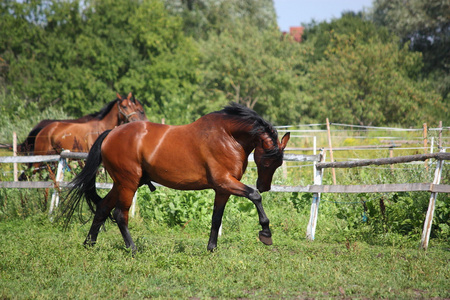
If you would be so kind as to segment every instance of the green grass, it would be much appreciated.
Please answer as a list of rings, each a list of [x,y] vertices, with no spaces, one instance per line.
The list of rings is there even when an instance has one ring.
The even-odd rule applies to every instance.
[[[373,245],[355,239],[339,241],[331,239],[324,229],[325,225],[318,225],[321,232],[315,242],[307,241],[304,236],[308,216],[285,210],[284,216],[275,211],[275,216],[271,217],[274,245],[266,246],[258,241],[257,234],[259,227],[256,217],[229,216],[224,222],[224,235],[219,238],[218,249],[211,254],[206,249],[210,225],[198,224],[194,221],[183,227],[171,227],[137,217],[131,220],[130,229],[139,251],[134,258],[125,248],[116,224],[108,223],[105,231],[101,232],[96,247],[86,249],[81,245],[90,226],[74,223],[66,232],[48,221],[47,215],[43,213],[24,219],[3,220],[0,224],[0,297],[6,299],[31,299],[65,298],[72,299],[126,298],[130,299],[161,298],[312,298],[344,297],[359,298],[450,298],[450,252],[448,243],[432,243],[427,253],[412,247]],[[272,209],[266,209],[270,217]]]
[[[305,239],[312,195],[299,193],[263,193],[263,203],[271,224],[274,246],[264,246],[257,238],[260,228],[254,206],[246,199],[232,197],[226,207],[223,223],[224,235],[219,238],[217,251],[211,253],[206,250],[212,209],[212,192],[182,192],[159,188],[154,194],[144,188],[139,191],[139,215],[131,220],[130,229],[139,251],[134,258],[125,247],[117,225],[108,222],[95,247],[86,250],[82,245],[90,225],[74,221],[66,232],[49,221],[47,214],[51,190],[0,189],[0,299],[23,299],[74,298],[79,299],[208,298],[285,298],[332,298],[445,299],[450,297],[450,195],[439,193],[429,248],[426,252],[418,249],[430,193],[340,194],[323,194],[314,243]],[[433,179],[434,165],[428,171],[421,165],[397,165],[395,169],[370,167],[336,171],[339,184],[358,184],[429,182]],[[273,185],[312,185],[312,166],[298,168],[299,163],[289,162],[286,178],[281,168],[275,175]],[[335,152],[335,159],[388,157],[387,149],[377,152],[355,151]],[[256,179],[255,165],[251,163],[243,181],[247,184],[254,184]],[[10,165],[2,165],[1,180],[11,180]],[[363,140],[348,140],[343,142],[335,139],[337,145],[368,144]],[[442,183],[448,184],[450,179],[449,169],[444,167]],[[65,179],[70,180],[78,170],[75,163]],[[326,170],[324,184],[331,184],[331,172]],[[415,154],[398,150],[395,155]],[[321,138],[318,144],[326,144],[326,139]],[[297,143],[297,147],[310,146]]]

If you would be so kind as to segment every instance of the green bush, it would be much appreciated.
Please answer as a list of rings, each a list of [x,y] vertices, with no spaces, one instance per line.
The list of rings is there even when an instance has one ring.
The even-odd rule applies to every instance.
[[[158,187],[155,192],[150,192],[148,188],[139,188],[138,195],[139,213],[144,219],[153,221],[173,227],[177,226],[185,228],[189,225],[189,227],[205,229],[210,227],[214,200],[214,190],[188,191],[178,191],[162,187]],[[255,206],[251,201],[245,198],[237,197],[231,197],[226,206],[223,219],[230,223],[232,227],[239,228],[241,220],[246,217],[254,218],[255,222],[258,220]]]
[[[39,110],[37,102],[28,102],[24,101],[13,94],[7,94],[4,92],[0,94],[0,110],[2,117],[0,120],[0,143],[12,144],[12,140],[13,132],[16,132],[18,139],[18,144],[24,141],[31,129],[41,121],[45,119],[69,119],[68,115],[60,108],[55,108],[50,106],[43,110]]]
[[[164,188],[157,188],[155,192],[151,192],[146,188],[141,188],[139,191],[138,198],[139,208],[141,216],[146,219],[151,219],[172,226],[182,226],[193,220],[200,222],[210,220],[212,211],[212,200],[214,197],[210,191],[188,191],[182,192]]]

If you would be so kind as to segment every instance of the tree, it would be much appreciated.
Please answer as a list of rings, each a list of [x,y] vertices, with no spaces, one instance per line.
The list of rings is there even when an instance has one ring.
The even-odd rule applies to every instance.
[[[224,30],[221,34],[211,35],[207,41],[202,42],[200,47],[203,51],[202,68],[203,80],[201,88],[206,93],[197,95],[204,99],[209,99],[204,104],[206,108],[224,104],[228,101],[235,101],[254,109],[262,115],[279,124],[284,124],[293,122],[297,123],[302,115],[302,110],[307,100],[300,92],[303,76],[306,69],[304,58],[309,49],[289,38],[283,39],[279,31],[275,29],[262,31],[247,23],[240,23],[232,29]]]
[[[198,82],[196,70],[198,62],[198,54],[195,44],[183,34],[181,19],[169,15],[161,2],[156,0],[130,1],[120,0],[84,1],[82,7],[79,1],[41,1],[37,0],[23,3],[7,2],[0,4],[2,17],[1,21],[2,29],[0,36],[0,56],[7,67],[2,69],[1,75],[6,89],[32,102],[37,102],[40,109],[52,105],[62,107],[70,114],[77,116],[94,111],[113,99],[116,92],[126,93],[132,91],[143,103],[151,108],[150,118],[155,121],[160,121],[162,117],[174,119],[178,117],[179,111],[173,111],[173,107],[187,107]],[[191,119],[194,108],[186,114]]]
[[[424,67],[424,73],[431,76],[431,82],[436,83],[436,87],[450,105],[450,99],[448,96],[450,89],[450,8],[448,0],[412,0],[408,1],[394,0],[375,0],[372,17],[375,24],[386,27],[401,38],[401,43],[403,44],[408,41],[411,50],[423,53]]]
[[[417,126],[424,122],[436,122],[444,110],[440,97],[424,84],[415,80],[422,66],[420,53],[410,53],[406,47],[399,49],[397,42],[383,43],[374,37],[366,42],[358,34],[344,35],[332,33],[331,43],[325,52],[325,58],[312,67],[309,74],[311,81],[309,92],[317,103],[312,109],[322,120],[328,117],[335,122],[342,122],[351,124],[370,125],[397,124],[409,126]]]
[[[395,38],[386,28],[378,27],[367,19],[363,13],[343,12],[340,19],[334,19],[330,22],[311,23],[305,26],[305,30],[302,38],[305,43],[310,44],[314,47],[314,54],[311,58],[313,63],[319,61],[325,57],[325,52],[332,41],[333,37],[333,34],[347,34],[345,35],[357,34],[359,39],[367,43],[371,39],[375,38],[383,43],[390,42]]]
[[[182,0],[165,0],[165,5],[171,13],[181,17],[184,23],[183,27],[186,34],[197,39],[207,39],[210,33],[219,34],[226,29],[230,29],[238,24],[245,23],[250,24],[261,30],[276,27],[276,17],[273,0],[190,0],[186,1]]]

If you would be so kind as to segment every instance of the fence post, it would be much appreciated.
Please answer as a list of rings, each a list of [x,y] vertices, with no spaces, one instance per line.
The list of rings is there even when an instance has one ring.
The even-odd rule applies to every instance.
[[[17,156],[17,136],[16,132],[13,132],[13,156]],[[18,165],[15,161],[13,164],[13,177],[15,182],[19,181],[18,180]]]
[[[333,152],[332,147],[331,136],[331,132],[329,120],[330,119],[326,118],[327,132],[329,146],[330,156],[330,161],[333,162],[334,162]],[[333,184],[336,185],[336,176],[335,169],[333,168],[331,168],[332,174]]]
[[[423,136],[424,154],[428,153],[427,152],[428,138],[428,134],[427,123],[423,123]],[[428,164],[427,160],[424,161],[425,168],[428,172]]]
[[[310,218],[307,228],[307,233],[306,235],[309,240],[313,241],[315,237],[315,231],[317,223],[319,205],[320,203],[320,199],[321,193],[313,193],[313,200],[311,205]],[[323,169],[317,169],[315,165],[314,166],[314,170],[315,174],[314,179],[314,185],[322,185],[323,175]],[[320,154],[320,162],[324,162],[325,160],[325,153],[322,148]]]
[[[316,155],[317,153],[317,139],[315,135],[313,138],[313,155]],[[313,161],[313,181],[315,177],[315,175],[316,165],[317,161]]]
[[[52,214],[54,209],[58,207],[59,203],[59,183],[62,182],[63,178],[64,178],[64,174],[63,170],[67,163],[65,158],[60,157],[57,169],[57,171],[55,179],[55,187],[53,191],[50,207],[49,211],[49,215],[51,215]],[[69,150],[65,150],[62,152],[70,152]]]
[[[430,198],[428,209],[425,220],[423,230],[421,241],[421,248],[425,250],[427,249],[429,241],[431,231],[432,223],[435,207],[437,195],[437,192],[432,192]],[[438,160],[436,167],[435,174],[433,182],[433,185],[440,183],[444,160]],[[439,152],[445,152],[445,149],[443,149]]]

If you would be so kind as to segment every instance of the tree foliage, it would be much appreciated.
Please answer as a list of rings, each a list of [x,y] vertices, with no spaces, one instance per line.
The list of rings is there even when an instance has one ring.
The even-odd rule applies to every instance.
[[[191,40],[183,35],[180,18],[169,16],[162,3],[156,0],[136,1],[94,1],[83,2],[83,9],[78,1],[33,1],[29,3],[6,2],[2,7],[2,15],[8,16],[0,22],[5,33],[1,38],[0,55],[5,64],[2,75],[8,89],[32,102],[37,102],[40,108],[56,104],[75,116],[88,113],[114,98],[115,92],[125,92],[132,91],[151,109],[154,120],[160,120],[161,116],[177,118],[171,115],[169,107],[182,99],[189,99],[195,89],[197,79],[195,70],[198,59],[196,47]],[[32,19],[36,14],[40,16],[37,21]],[[22,28],[19,36],[14,32]]]
[[[224,31],[244,23],[254,26],[260,30],[270,29],[276,26],[276,17],[273,0],[190,0],[186,1],[182,0],[165,0],[166,6],[171,13],[182,17],[184,25],[183,27],[186,34],[194,37],[198,39],[207,39],[210,34],[219,34]]]
[[[408,1],[394,0],[374,0],[373,17],[374,23],[386,27],[400,37],[403,42],[409,41],[411,50],[422,53],[424,64],[424,75],[430,75],[432,80],[445,99],[450,103],[448,96],[450,89],[450,6],[449,0],[412,0]]]
[[[306,26],[302,39],[307,43],[313,44],[314,50],[314,54],[312,57],[314,63],[325,58],[325,52],[334,37],[334,34],[342,34],[346,35],[357,34],[359,39],[363,42],[367,42],[372,39],[376,39],[381,43],[388,43],[392,41],[393,37],[386,28],[379,28],[373,23],[368,21],[362,13],[347,12],[343,13],[341,18],[332,20],[331,22],[323,22],[317,23],[313,22],[307,25]]]
[[[314,105],[312,109],[322,119],[328,117],[333,120],[339,120],[344,123],[365,125],[400,124],[420,125],[423,121],[436,122],[443,108],[440,96],[430,90],[427,94],[427,87],[414,79],[422,66],[420,54],[409,52],[406,47],[399,49],[396,43],[381,43],[378,39],[373,39],[366,42],[356,34],[344,35],[333,33],[330,43],[325,52],[325,59],[312,66],[310,75],[311,83],[309,92],[313,95],[315,101],[324,105]]]
[[[270,119],[285,123],[297,122],[301,116],[301,105],[303,101],[300,91],[306,68],[305,55],[311,50],[289,38],[280,40],[280,33],[276,30],[259,31],[256,27],[243,24],[230,30],[226,30],[220,34],[212,36],[200,45],[204,55],[202,68],[204,76],[202,90],[206,92],[205,98],[216,103],[225,103],[229,101],[234,101],[256,110]]]
[[[415,0],[406,2],[377,0],[370,20],[365,14],[348,12],[334,21],[308,24],[301,44],[281,34],[277,28],[273,0],[190,0],[186,1],[152,0],[42,0],[20,1],[6,0],[0,3],[0,84],[5,99],[20,99],[16,106],[26,111],[43,111],[52,106],[55,114],[64,113],[74,118],[95,111],[114,98],[116,93],[132,92],[144,103],[149,120],[159,122],[163,118],[170,124],[190,123],[205,113],[218,109],[229,101],[236,101],[253,108],[260,114],[277,124],[321,122],[328,116],[334,122],[340,122],[378,125],[389,124],[412,126],[423,122],[441,119],[446,123],[450,121],[448,89],[448,18],[446,2],[439,0]],[[10,116],[9,120],[17,120],[17,116]]]

